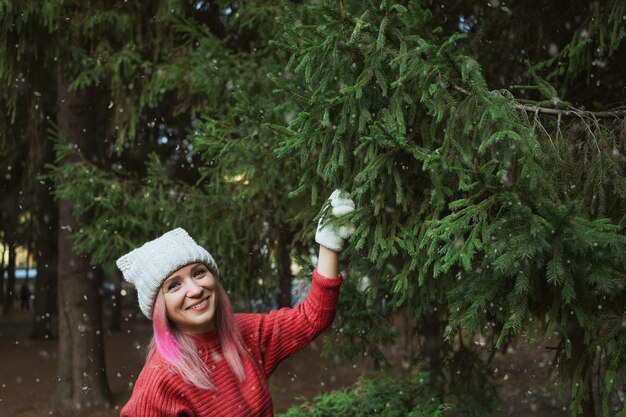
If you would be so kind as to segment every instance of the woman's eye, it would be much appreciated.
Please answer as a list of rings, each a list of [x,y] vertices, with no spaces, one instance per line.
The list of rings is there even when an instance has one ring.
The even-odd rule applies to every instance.
[[[172,282],[168,284],[167,289],[168,291],[172,291],[178,288],[179,287],[179,283],[177,282]]]
[[[194,272],[194,277],[196,278],[203,277],[206,273],[207,271],[204,269],[199,269]]]

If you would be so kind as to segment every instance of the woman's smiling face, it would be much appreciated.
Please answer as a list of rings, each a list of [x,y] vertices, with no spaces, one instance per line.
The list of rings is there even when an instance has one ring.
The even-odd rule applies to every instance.
[[[165,280],[160,290],[163,294],[168,318],[183,332],[193,334],[204,333],[215,329],[215,315],[218,301],[217,280],[205,265],[201,263],[192,263],[177,270]]]

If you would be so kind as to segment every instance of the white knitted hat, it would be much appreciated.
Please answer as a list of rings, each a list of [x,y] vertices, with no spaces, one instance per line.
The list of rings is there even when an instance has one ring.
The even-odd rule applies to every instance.
[[[151,319],[153,305],[158,291],[165,279],[177,270],[191,263],[199,262],[204,263],[215,275],[219,274],[217,264],[211,255],[194,241],[184,229],[176,228],[120,257],[115,263],[122,272],[125,280],[133,284],[137,290],[139,305],[144,315]]]

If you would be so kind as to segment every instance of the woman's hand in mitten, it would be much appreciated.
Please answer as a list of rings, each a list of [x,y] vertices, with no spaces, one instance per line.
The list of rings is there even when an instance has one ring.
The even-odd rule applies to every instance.
[[[325,212],[320,218],[315,238],[316,242],[323,246],[336,252],[340,252],[343,248],[344,242],[354,231],[354,227],[350,224],[344,224],[336,221],[351,212],[355,209],[355,205],[352,199],[350,199],[348,193],[336,189],[329,198],[324,208]]]

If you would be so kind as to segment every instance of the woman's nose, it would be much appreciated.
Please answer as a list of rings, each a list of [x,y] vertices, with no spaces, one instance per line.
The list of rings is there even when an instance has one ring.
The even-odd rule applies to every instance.
[[[198,285],[195,281],[191,280],[190,281],[186,283],[187,296],[192,297],[196,297],[202,294],[203,291],[202,287]]]

